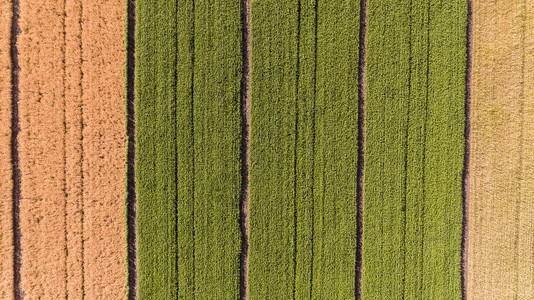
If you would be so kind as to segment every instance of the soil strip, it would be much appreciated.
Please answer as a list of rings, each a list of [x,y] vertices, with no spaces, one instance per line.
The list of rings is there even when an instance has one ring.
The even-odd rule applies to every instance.
[[[363,204],[364,171],[365,121],[365,92],[366,48],[367,11],[367,0],[362,0],[360,8],[360,21],[359,44],[359,56],[358,79],[358,145],[357,178],[357,237],[356,260],[355,299],[361,299],[362,258],[363,223]]]
[[[242,164],[241,173],[242,181],[240,202],[240,225],[242,237],[240,264],[240,298],[244,300],[248,299],[248,288],[247,284],[248,278],[248,264],[249,232],[249,161],[250,153],[249,149],[250,129],[250,53],[251,49],[250,42],[250,26],[251,22],[250,13],[250,0],[242,0],[242,42],[243,68],[242,75],[241,100],[242,130],[241,159]]]
[[[18,60],[18,54],[17,43],[20,30],[19,24],[20,8],[19,0],[12,0],[11,45],[10,49],[12,73],[11,74],[11,95],[12,105],[11,110],[12,114],[11,133],[11,151],[12,173],[13,190],[12,195],[13,204],[12,209],[13,233],[14,257],[13,255],[14,295],[15,300],[22,299],[22,293],[20,287],[21,278],[20,274],[21,264],[21,247],[20,212],[20,201],[21,197],[19,159],[18,144],[18,134],[20,130],[19,121],[18,105],[19,99],[19,74],[20,68]]]
[[[462,261],[461,266],[461,270],[462,274],[461,278],[462,294],[462,299],[467,299],[467,269],[468,226],[469,196],[469,171],[470,159],[469,161],[471,142],[470,138],[471,132],[471,117],[470,113],[471,107],[471,93],[472,71],[472,40],[473,18],[472,13],[473,5],[472,0],[468,0],[467,22],[466,35],[466,67],[465,80],[466,84],[465,97],[465,105],[464,109],[465,117],[464,133],[465,143],[464,158],[462,178],[463,217],[462,228],[462,234],[461,257]]]
[[[127,11],[127,67],[127,134],[128,138],[127,153],[127,202],[128,252],[128,299],[132,300],[137,299],[137,252],[136,229],[136,211],[137,205],[136,201],[135,178],[135,81],[135,31],[136,21],[135,10],[136,4],[135,0],[129,0]]]

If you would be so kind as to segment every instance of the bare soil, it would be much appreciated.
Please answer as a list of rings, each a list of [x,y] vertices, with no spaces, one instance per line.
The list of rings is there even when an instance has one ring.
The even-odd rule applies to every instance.
[[[251,48],[250,43],[251,7],[251,0],[243,0],[242,22],[243,30],[243,72],[241,98],[242,98],[241,108],[242,120],[242,145],[241,149],[242,171],[241,203],[240,214],[240,222],[242,238],[240,266],[240,299],[244,300],[248,300],[248,261],[249,239],[249,178],[250,150],[249,146],[250,136],[250,68]]]
[[[21,189],[22,273],[22,290],[27,299],[39,298],[52,299],[68,298],[77,299],[124,299],[126,295],[127,276],[126,272],[125,169],[126,145],[124,65],[126,59],[124,42],[125,0],[102,1],[90,0],[67,1],[57,0],[22,0],[21,7],[19,49],[19,59],[21,67],[20,86],[20,157],[22,181]]]
[[[12,189],[13,189],[11,161],[11,122],[12,118],[11,101],[11,57],[10,52],[12,8],[10,0],[0,0],[0,35],[0,100],[0,141],[0,244],[0,299],[13,299],[14,294],[13,277],[13,234],[12,227],[13,223],[12,216]]]
[[[467,243],[467,299],[530,299],[533,295],[533,259],[534,175],[534,160],[532,156],[534,149],[534,107],[533,82],[534,65],[530,62],[534,49],[534,4],[529,1],[498,1],[474,1],[473,52],[470,161],[468,226],[469,236]]]

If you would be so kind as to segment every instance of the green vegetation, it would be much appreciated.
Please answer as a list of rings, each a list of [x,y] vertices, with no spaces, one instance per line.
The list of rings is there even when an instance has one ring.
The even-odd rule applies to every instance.
[[[250,298],[297,299],[346,299],[354,297],[355,279],[357,134],[358,104],[357,94],[358,68],[359,1],[252,1],[251,134],[249,292]]]
[[[464,143],[464,116],[467,2],[459,0],[449,1],[388,1],[368,1],[365,136],[364,221],[362,295],[364,299],[461,299],[462,174]]]
[[[240,244],[239,220],[241,119],[240,115],[241,51],[241,1],[137,0],[136,53],[136,171],[138,210],[138,273],[140,299],[208,299],[237,298],[239,293],[239,264]]]
[[[358,126],[359,1],[265,0],[251,2],[251,128],[250,151],[250,221],[248,290],[250,299],[349,299],[355,296]],[[239,229],[239,200],[241,184],[241,127],[240,104],[242,60],[241,1],[138,0],[136,43],[136,119],[138,223],[139,293],[140,299],[234,299],[239,297],[239,260],[241,240]],[[431,1],[369,0],[367,26],[363,256],[362,299],[450,299],[461,298],[460,253],[462,222],[462,188],[467,4],[460,0],[441,2]]]

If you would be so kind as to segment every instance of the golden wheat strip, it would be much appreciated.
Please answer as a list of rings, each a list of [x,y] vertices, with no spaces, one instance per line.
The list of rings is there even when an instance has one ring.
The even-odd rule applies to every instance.
[[[20,222],[22,255],[21,272],[21,287],[26,299],[63,299],[66,295],[66,239],[65,206],[66,202],[65,175],[64,73],[64,9],[62,0],[20,0],[20,26],[21,30],[18,43],[20,70],[20,99],[19,103],[20,117],[19,149],[21,180]]]
[[[22,238],[22,289],[27,298],[118,299],[126,298],[126,235],[124,207],[125,175],[125,157],[124,52],[124,0],[104,1],[85,0],[69,1],[53,1],[21,0],[21,20],[20,57],[22,70],[20,112],[21,119],[20,154],[22,178],[21,224]]]
[[[125,212],[126,136],[124,68],[126,59],[124,37],[126,0],[84,0],[82,14],[82,62],[83,142],[83,172],[84,246],[84,283],[85,295],[87,299],[125,299],[127,293],[126,244]]]
[[[517,264],[517,299],[530,299],[534,298],[534,225],[532,221],[534,218],[534,159],[532,156],[534,152],[534,63],[533,59],[534,55],[534,2],[525,0],[523,4],[524,27],[523,38],[523,79],[522,120],[521,153],[520,198],[518,226]]]
[[[533,244],[534,174],[532,153],[534,149],[534,117],[533,78],[534,66],[531,61],[534,43],[533,12],[534,4],[521,0],[474,1],[472,93],[471,123],[470,192],[467,295],[469,299],[528,299],[532,298],[533,266]]]
[[[0,0],[0,42],[0,179],[0,279],[0,299],[13,299],[13,247],[12,214],[12,191],[13,187],[11,161],[11,122],[12,118],[11,101],[11,68],[10,45],[11,29],[12,7],[10,0]]]

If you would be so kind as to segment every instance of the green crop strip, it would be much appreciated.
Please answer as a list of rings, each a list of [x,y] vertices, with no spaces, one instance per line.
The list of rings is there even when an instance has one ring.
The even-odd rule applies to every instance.
[[[249,289],[251,299],[267,298],[284,299],[347,299],[355,296],[356,197],[358,90],[359,1],[252,1],[251,47],[252,51],[251,75],[250,217]]]
[[[369,0],[368,5],[365,137],[365,155],[362,298],[367,299],[461,299],[461,289],[462,184],[466,48],[467,0],[433,1]]]
[[[241,58],[241,1],[137,0],[136,53],[136,174],[138,209],[138,275],[140,299],[209,299],[237,298],[239,294],[239,268],[240,240],[239,221],[241,119],[240,112]]]

